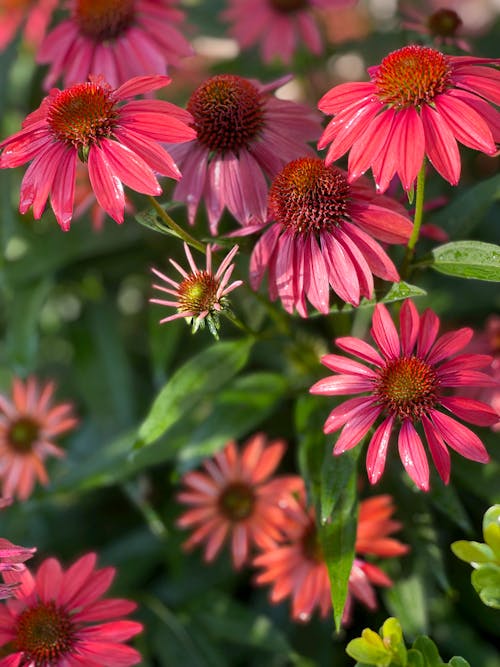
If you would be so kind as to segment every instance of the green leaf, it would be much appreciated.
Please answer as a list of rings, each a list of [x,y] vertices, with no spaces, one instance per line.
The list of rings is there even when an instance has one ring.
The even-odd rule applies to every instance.
[[[433,262],[432,266],[436,271],[452,276],[496,282],[500,281],[500,246],[477,241],[458,241],[439,246],[432,251]]]
[[[206,396],[217,391],[233,377],[246,364],[253,342],[250,338],[236,341],[217,343],[205,349],[190,359],[176,371],[157,396],[146,418],[139,429],[137,441],[135,447],[140,448],[151,444],[184,415],[195,408]]]
[[[485,605],[496,608],[500,608],[500,566],[492,563],[481,565],[471,574],[471,581],[474,588],[478,593]]]
[[[485,541],[491,548],[493,551],[497,560],[500,561],[500,505],[494,505],[487,510],[483,518],[483,533]]]
[[[466,660],[462,657],[458,656],[453,656],[455,657],[452,657],[449,663],[449,667],[471,667],[468,661]]]
[[[424,635],[420,635],[414,642],[412,648],[419,651],[423,655],[425,663],[425,667],[442,667],[442,659],[434,642],[428,637]]]
[[[143,226],[153,231],[161,233],[171,237],[179,238],[176,233],[163,223],[157,212],[153,208],[136,213],[134,217],[136,221]],[[169,206],[162,203],[162,207],[169,211]]]
[[[483,531],[491,524],[500,525],[500,504],[496,504],[489,508],[485,513],[483,519]]]
[[[386,604],[392,615],[398,618],[405,632],[411,635],[416,635],[425,631],[427,627],[427,612],[426,593],[421,575],[415,574],[405,579],[400,579],[394,583],[393,587],[384,591],[383,595]]]
[[[426,295],[426,291],[417,286],[402,281],[398,283],[393,283],[387,291],[383,292],[379,290],[375,292],[375,297],[371,299],[362,298],[358,307],[355,307],[349,304],[333,305],[330,309],[330,313],[347,312],[361,308],[372,307],[378,303],[382,303],[387,304],[397,302],[409,298],[413,298]],[[311,317],[319,316],[319,313],[315,313]]]
[[[397,618],[391,617],[384,622],[382,629],[382,634],[385,644],[389,643],[391,651],[399,665],[406,667],[407,661],[407,652],[400,623]]]
[[[473,541],[460,540],[451,544],[451,549],[456,556],[467,563],[487,563],[494,560],[494,554],[491,548],[485,544]]]
[[[359,661],[380,667],[389,667],[392,660],[392,654],[383,644],[382,640],[376,633],[366,628],[362,633],[362,637],[351,640],[346,647],[346,653],[355,660]],[[374,638],[378,637],[378,643]]]
[[[407,667],[426,667],[423,656],[418,650],[410,649],[407,654],[407,660],[408,658]]]
[[[452,522],[469,534],[472,530],[472,525],[465,509],[455,489],[451,486],[446,486],[442,484],[433,486],[433,491],[430,500],[437,510],[443,514]]]

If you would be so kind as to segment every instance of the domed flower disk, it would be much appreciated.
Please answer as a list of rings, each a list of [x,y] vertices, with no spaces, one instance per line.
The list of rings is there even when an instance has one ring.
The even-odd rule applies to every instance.
[[[15,167],[31,161],[21,184],[19,211],[24,214],[32,205],[34,217],[40,219],[49,196],[56,218],[63,230],[68,231],[72,219],[75,194],[76,167],[78,159],[87,166],[91,185],[100,206],[118,223],[123,222],[125,202],[123,184],[143,194],[158,195],[162,192],[156,173],[179,180],[181,174],[171,156],[158,142],[181,142],[193,140],[197,132],[187,125],[192,120],[189,113],[166,101],[144,100],[131,101],[121,104],[125,100],[166,86],[171,80],[165,76],[145,76],[132,79],[115,90],[100,78],[91,78],[88,82],[77,84],[65,90],[52,89],[38,109],[27,117],[23,124],[23,129],[0,143],[0,168]]]

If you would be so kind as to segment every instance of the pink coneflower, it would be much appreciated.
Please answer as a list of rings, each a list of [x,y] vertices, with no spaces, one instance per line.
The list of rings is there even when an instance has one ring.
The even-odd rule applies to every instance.
[[[33,376],[24,382],[16,377],[13,381],[12,390],[12,400],[0,394],[0,478],[3,494],[7,496],[16,496],[23,501],[32,493],[36,477],[43,484],[48,484],[48,478],[44,463],[46,456],[62,457],[65,453],[53,443],[54,438],[74,428],[78,421],[72,414],[73,406],[69,403],[52,405],[55,383],[39,384]]]
[[[201,197],[205,200],[211,233],[216,235],[219,220],[225,205],[242,226],[253,220],[264,221],[266,213],[267,184],[265,175],[272,178],[286,162],[308,152],[307,142],[316,140],[321,132],[320,120],[314,111],[298,103],[278,99],[269,93],[282,84],[283,80],[266,85],[234,75],[217,75],[202,83],[190,97],[187,108],[194,118],[193,127],[197,132],[197,139],[183,146],[170,148],[184,176],[174,190],[174,199],[187,203],[190,224],[194,223],[196,213]]]
[[[27,548],[15,545],[3,538],[0,538],[0,572],[12,572],[17,573],[17,579],[26,567],[22,564],[27,560],[32,557],[37,548]],[[13,596],[16,589],[19,585],[19,581],[15,580],[7,584],[0,583],[0,601]]]
[[[4,50],[7,46],[14,38],[19,29],[23,29],[23,38],[26,43],[33,47],[38,47],[44,37],[53,12],[57,4],[57,0],[0,0],[0,52]]]
[[[302,490],[303,486],[302,478],[295,476],[283,476],[269,479],[279,464],[285,450],[285,442],[278,440],[267,443],[264,434],[255,434],[248,440],[240,453],[232,440],[212,459],[206,459],[203,465],[205,472],[189,472],[183,477],[184,489],[178,496],[178,500],[191,508],[180,517],[177,524],[183,528],[194,528],[194,532],[184,545],[188,549],[205,542],[204,559],[212,562],[226,540],[230,540],[233,565],[239,570],[248,559],[251,547],[255,545],[265,549],[282,539],[281,531],[286,520],[284,513],[290,494]]]
[[[435,49],[423,46],[410,45],[393,52],[384,58],[380,65],[369,68],[370,82],[345,83],[331,89],[319,102],[319,108],[326,113],[335,115],[328,125],[319,141],[318,148],[324,148],[331,142],[326,159],[327,165],[336,160],[350,149],[348,171],[350,180],[354,180],[371,167],[378,189],[384,193],[396,171],[405,190],[411,190],[426,154],[437,171],[454,186],[459,182],[461,165],[457,142],[490,155],[496,154],[496,142],[500,142],[500,113],[488,103],[500,104],[500,71],[486,65],[500,63],[498,59],[447,56]]]
[[[122,183],[141,193],[157,196],[162,192],[155,173],[179,179],[181,175],[171,156],[158,142],[180,142],[192,140],[197,134],[187,124],[191,119],[189,113],[167,102],[150,100],[131,101],[121,106],[120,101],[169,85],[170,79],[164,76],[145,76],[132,79],[114,91],[103,79],[91,77],[89,82],[79,84],[62,91],[53,88],[37,110],[27,117],[22,130],[0,143],[0,168],[15,167],[31,161],[21,184],[19,211],[24,214],[32,205],[34,217],[40,219],[49,196],[57,220],[65,232],[69,229],[73,211],[76,166],[78,159],[87,166],[91,184],[99,205],[118,223],[123,222],[125,201]]]
[[[234,246],[221,263],[216,273],[212,272],[212,248],[210,244],[206,246],[206,266],[204,270],[199,270],[194,261],[188,245],[184,242],[184,248],[191,272],[186,272],[173,258],[168,260],[180,274],[183,279],[179,282],[175,281],[154,268],[150,270],[169,286],[153,284],[153,288],[173,296],[175,300],[168,300],[153,298],[149,302],[176,308],[177,312],[160,320],[160,324],[180,318],[187,318],[190,322],[193,333],[204,326],[206,321],[212,334],[217,338],[219,325],[219,314],[224,310],[228,310],[229,306],[227,295],[243,283],[240,279],[229,283],[234,267],[232,261],[238,250],[238,246]]]
[[[8,600],[0,609],[0,654],[4,656],[0,661],[0,667],[100,667],[104,665],[126,667],[137,664],[141,661],[141,656],[136,650],[123,643],[143,631],[141,623],[121,618],[136,609],[136,604],[125,599],[101,598],[113,581],[115,569],[111,567],[96,570],[96,554],[90,553],[79,559],[65,572],[57,559],[49,558],[43,562],[34,577],[27,568],[21,575],[21,586],[16,590],[15,599]],[[10,581],[13,574],[7,573],[3,576]]]
[[[286,543],[270,545],[252,563],[263,570],[255,578],[256,584],[271,584],[270,601],[275,604],[290,596],[292,603],[291,615],[294,620],[308,621],[316,607],[325,618],[331,610],[331,598],[329,578],[312,508],[306,509],[303,497],[300,502],[292,501],[287,509],[288,521],[283,528],[286,535]],[[387,557],[399,556],[409,551],[407,546],[388,536],[400,528],[401,524],[390,519],[395,509],[390,496],[380,496],[361,502],[360,507],[355,552]],[[370,609],[376,609],[377,603],[373,585],[392,586],[392,580],[374,564],[355,558],[349,580],[349,593],[342,619],[342,624],[349,624],[353,599],[357,599]],[[375,537],[372,549],[367,540],[367,536]]]
[[[483,463],[489,460],[488,453],[475,433],[439,409],[444,408],[461,419],[480,426],[491,426],[499,417],[490,406],[473,399],[446,395],[445,391],[456,387],[491,386],[496,383],[491,377],[478,370],[491,364],[491,356],[475,354],[457,354],[472,338],[472,329],[465,328],[447,333],[436,339],[439,328],[439,318],[429,309],[420,317],[412,302],[408,299],[402,306],[400,316],[400,338],[386,307],[382,303],[375,306],[371,334],[381,352],[359,338],[347,337],[335,339],[338,348],[368,362],[369,366],[336,354],[325,355],[320,362],[338,374],[319,381],[310,389],[311,393],[331,396],[366,393],[366,396],[350,399],[332,410],[324,426],[325,433],[332,433],[344,427],[335,444],[333,454],[338,455],[359,444],[378,418],[382,417],[383,421],[376,429],[369,443],[366,464],[369,480],[374,485],[383,473],[392,430],[398,430],[398,449],[404,467],[417,486],[425,491],[429,491],[429,468],[426,454],[417,426],[421,426],[440,477],[447,485],[450,475],[450,456],[447,445],[466,458]]]
[[[222,17],[233,24],[229,32],[244,49],[258,43],[261,45],[261,54],[265,63],[269,62],[276,58],[286,63],[290,62],[302,41],[311,53],[318,55],[323,51],[322,39],[315,14],[316,10],[328,10],[353,5],[356,0],[228,0],[228,8],[223,12]]]
[[[428,3],[430,7],[417,9],[409,5],[403,5],[402,12],[405,19],[401,22],[402,27],[416,32],[431,40],[438,47],[442,45],[456,46],[464,51],[471,52],[470,44],[461,36],[463,27],[463,21],[457,12],[451,7],[446,6],[446,3],[437,9],[432,7],[432,3]]]
[[[373,237],[388,243],[405,243],[411,234],[412,224],[403,214],[405,210],[389,198],[377,194],[362,181],[349,185],[345,171],[333,166],[328,166],[319,158],[306,157],[292,161],[278,174],[271,185],[268,201],[269,218],[274,222],[257,243],[250,259],[250,285],[257,290],[267,269],[269,291],[272,301],[279,296],[285,309],[291,313],[295,308],[302,317],[307,317],[306,297],[315,308],[325,314],[329,312],[329,287],[344,301],[357,306],[362,295],[370,299],[373,295],[373,274],[389,281],[399,281],[399,275],[394,265],[382,247]]]
[[[37,62],[51,65],[44,83],[46,90],[50,89],[62,75],[65,87],[85,81],[90,74],[102,75],[112,87],[116,88],[132,77],[167,73],[167,64],[177,64],[180,58],[193,54],[192,48],[175,26],[184,19],[184,14],[176,8],[178,0],[68,0],[70,17],[62,22],[46,37],[37,54]]]

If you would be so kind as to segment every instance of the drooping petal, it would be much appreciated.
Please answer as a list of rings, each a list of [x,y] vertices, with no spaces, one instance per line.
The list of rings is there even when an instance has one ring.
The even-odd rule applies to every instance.
[[[399,433],[398,442],[398,446],[400,457],[404,467],[408,474],[418,487],[425,491],[429,491],[429,468],[427,459],[421,439],[413,425],[409,420],[404,420]]]
[[[366,459],[366,468],[368,477],[371,484],[377,483],[381,477],[384,471],[390,438],[394,424],[395,419],[393,415],[390,415],[378,426],[371,439],[368,447]]]

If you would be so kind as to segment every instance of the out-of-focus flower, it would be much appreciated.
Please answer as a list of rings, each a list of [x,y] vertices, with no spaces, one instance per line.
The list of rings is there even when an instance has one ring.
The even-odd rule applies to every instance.
[[[221,263],[216,273],[212,272],[212,248],[210,244],[206,247],[206,266],[204,270],[199,270],[194,261],[188,245],[184,242],[184,248],[191,272],[186,272],[178,263],[171,259],[169,261],[183,278],[180,282],[175,281],[154,268],[150,270],[169,286],[153,284],[153,288],[173,296],[175,300],[167,300],[155,298],[149,300],[153,303],[176,308],[177,312],[160,320],[160,324],[180,318],[187,318],[192,326],[193,333],[205,326],[205,320],[212,334],[217,338],[219,325],[219,312],[229,309],[228,294],[241,285],[243,281],[239,280],[228,283],[235,267],[232,261],[238,250],[238,246],[234,246]]]
[[[469,328],[448,332],[436,339],[440,325],[438,316],[428,308],[421,317],[412,302],[408,300],[403,303],[400,315],[400,337],[385,305],[378,303],[373,316],[371,334],[381,352],[359,338],[347,337],[335,339],[337,347],[367,362],[369,366],[337,354],[325,355],[320,361],[336,374],[319,381],[309,390],[314,394],[334,396],[348,394],[367,394],[347,400],[332,410],[324,425],[324,433],[332,433],[344,427],[334,446],[333,454],[338,455],[359,444],[379,417],[384,418],[370,440],[366,461],[368,477],[372,485],[379,480],[384,470],[389,443],[393,431],[398,431],[398,449],[404,467],[417,486],[425,491],[429,491],[429,468],[426,453],[417,426],[422,428],[438,473],[446,485],[450,480],[450,456],[447,445],[466,458],[483,463],[490,461],[488,454],[478,435],[439,409],[444,408],[460,419],[481,426],[490,426],[498,421],[498,415],[490,406],[473,399],[446,395],[446,391],[457,387],[482,386],[488,387],[496,384],[493,378],[479,370],[490,365],[491,356],[475,354],[456,354],[470,342],[473,331]]]
[[[26,43],[35,48],[39,46],[45,35],[49,23],[58,0],[0,0],[0,52],[4,50],[7,46],[14,38],[19,29],[23,29],[23,38]]]
[[[462,37],[463,29],[463,22],[460,16],[453,8],[449,7],[445,3],[436,10],[430,1],[425,8],[421,6],[417,9],[411,5],[403,5],[402,12],[404,19],[401,24],[403,28],[414,31],[430,40],[438,47],[442,45],[455,46],[464,51],[471,52],[471,47],[467,40]]]
[[[51,65],[44,83],[47,91],[62,77],[66,87],[85,81],[89,75],[102,75],[111,86],[116,88],[132,77],[157,74],[162,75],[166,74],[168,64],[176,64],[180,58],[193,54],[192,48],[176,27],[184,19],[184,14],[177,8],[178,0],[69,0],[70,17],[58,24],[46,37],[37,54],[37,62]]]
[[[362,296],[373,298],[373,274],[389,281],[399,281],[399,275],[393,263],[375,238],[388,243],[406,243],[411,233],[412,225],[401,206],[387,197],[378,195],[363,180],[349,185],[345,171],[333,166],[328,166],[319,158],[306,157],[291,161],[275,178],[269,192],[268,204],[269,218],[274,222],[256,244],[250,260],[250,284],[255,290],[259,286],[267,269],[269,291],[272,301],[279,296],[285,309],[291,313],[295,308],[302,317],[307,317],[306,297],[315,308],[324,314],[329,312],[329,287],[344,301],[357,306]]]
[[[251,548],[255,545],[263,549],[270,548],[278,541],[282,540],[282,531],[286,518],[284,512],[292,494],[303,490],[303,480],[297,476],[280,476],[270,479],[280,462],[285,450],[285,442],[278,440],[267,443],[264,434],[254,434],[246,443],[240,453],[233,440],[212,459],[205,460],[202,472],[193,471],[186,474],[183,479],[184,488],[177,499],[191,508],[178,519],[178,525],[183,528],[193,528],[194,532],[184,545],[188,549],[205,542],[204,558],[207,562],[213,560],[226,540],[230,540],[233,564],[238,570],[248,560]]]
[[[24,382],[16,377],[13,381],[11,399],[0,393],[0,480],[3,494],[7,496],[16,496],[23,501],[32,493],[36,478],[43,484],[48,484],[48,478],[44,463],[47,456],[63,457],[65,453],[54,444],[54,438],[74,428],[78,420],[72,415],[73,407],[71,403],[52,404],[55,385],[52,381],[41,385],[33,376]]]
[[[219,221],[225,205],[241,225],[265,220],[268,188],[265,175],[271,178],[289,161],[308,152],[313,154],[306,144],[318,138],[321,132],[320,119],[314,111],[301,104],[276,98],[269,93],[282,84],[285,79],[266,85],[234,75],[217,75],[202,83],[190,97],[187,107],[194,120],[192,126],[197,131],[197,138],[183,146],[168,147],[183,173],[183,178],[175,188],[174,199],[185,202],[188,208],[189,222],[193,224],[200,200],[204,198],[211,232],[216,235]]]
[[[288,522],[283,525],[287,542],[268,546],[252,563],[261,570],[255,580],[257,584],[271,584],[270,601],[276,604],[290,596],[292,604],[291,615],[294,620],[308,621],[315,609],[319,608],[321,616],[326,617],[331,609],[331,598],[329,577],[315,521],[314,510],[306,508],[304,495],[300,500],[292,500],[287,509]],[[385,557],[395,557],[407,552],[409,547],[388,536],[401,528],[401,524],[390,518],[395,510],[390,495],[374,497],[360,503],[355,552]],[[349,580],[349,593],[342,619],[344,625],[349,623],[352,609],[353,598],[357,599],[370,609],[376,609],[377,603],[373,585],[391,587],[392,581],[379,567],[355,557]]]
[[[247,48],[260,42],[262,58],[266,63],[276,58],[288,64],[302,42],[311,53],[318,55],[323,51],[322,40],[315,11],[333,9],[353,5],[356,0],[228,0],[228,8],[223,12],[222,17],[233,24],[230,29],[230,33],[238,42],[242,48]]]
[[[461,166],[457,140],[466,146],[490,155],[497,153],[496,143],[500,142],[500,113],[488,103],[500,104],[500,71],[487,65],[500,63],[498,59],[448,56],[430,47],[410,45],[386,55],[380,65],[369,68],[371,82],[357,82],[341,84],[333,88],[323,96],[318,107],[326,113],[334,115],[320,139],[318,147],[323,149],[331,142],[325,162],[329,165],[349,150],[348,172],[350,180],[354,180],[371,167],[378,188],[382,193],[387,189],[394,174],[397,173],[405,190],[411,190],[426,155],[440,175],[455,186],[459,182]]]
[[[100,78],[93,78],[88,82],[75,85],[65,90],[52,89],[38,109],[27,117],[23,124],[23,129],[0,143],[0,168],[15,167],[31,161],[21,184],[19,211],[24,214],[32,205],[34,217],[40,219],[49,196],[57,220],[65,232],[69,229],[73,213],[76,166],[78,159],[87,165],[91,185],[100,206],[118,223],[123,222],[125,202],[123,184],[139,192],[150,195],[159,195],[162,191],[157,179],[157,173],[177,179],[182,176],[171,156],[158,142],[180,142],[193,140],[197,133],[186,124],[192,120],[189,113],[166,101],[143,100],[131,101],[119,106],[123,100],[167,86],[171,79],[164,76],[145,76],[132,79],[115,90]]]
[[[1,667],[66,667],[111,665],[125,667],[139,663],[141,659],[139,652],[123,643],[143,631],[140,623],[122,618],[132,612],[136,607],[135,603],[124,599],[102,597],[110,586],[115,574],[115,568],[95,569],[96,555],[91,552],[80,559],[64,572],[58,560],[50,557],[41,564],[34,577],[27,568],[20,576],[21,585],[16,589],[15,598],[7,601],[0,609],[0,637]],[[4,578],[10,581],[13,573],[4,573]]]

